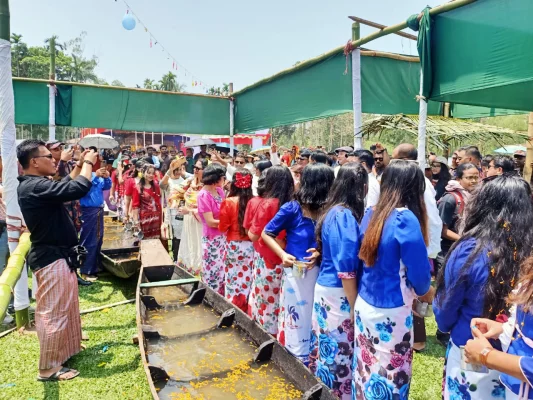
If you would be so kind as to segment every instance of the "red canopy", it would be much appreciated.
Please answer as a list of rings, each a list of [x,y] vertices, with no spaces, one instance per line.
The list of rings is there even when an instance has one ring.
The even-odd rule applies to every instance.
[[[238,134],[234,135],[234,145],[252,145],[253,139],[262,138],[262,145],[267,145],[271,136],[270,132],[265,134],[252,134],[254,135]],[[218,143],[230,143],[230,138],[228,137],[223,138],[217,137],[211,137],[212,140]]]

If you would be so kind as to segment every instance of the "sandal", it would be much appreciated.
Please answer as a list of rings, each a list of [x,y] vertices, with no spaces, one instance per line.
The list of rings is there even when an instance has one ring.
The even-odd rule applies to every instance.
[[[60,370],[48,377],[43,377],[39,376],[38,375],[37,380],[42,382],[57,381],[61,381],[70,380],[78,376],[80,372],[66,367],[62,367]],[[68,378],[61,378],[61,376],[71,372],[75,372],[76,373],[72,376]]]

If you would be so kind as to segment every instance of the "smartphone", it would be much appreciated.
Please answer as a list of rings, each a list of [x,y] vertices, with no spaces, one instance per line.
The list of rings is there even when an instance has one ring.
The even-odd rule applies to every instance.
[[[107,164],[107,161],[106,160],[102,160],[101,163],[101,168],[106,168]]]

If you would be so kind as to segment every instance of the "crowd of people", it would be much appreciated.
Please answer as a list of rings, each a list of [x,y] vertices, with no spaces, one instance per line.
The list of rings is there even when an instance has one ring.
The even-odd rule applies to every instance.
[[[89,254],[81,270],[83,281],[97,278],[96,266],[101,238],[102,192],[110,188],[110,200],[123,220],[138,225],[146,238],[160,238],[178,264],[246,313],[298,358],[340,399],[408,399],[414,351],[424,351],[426,338],[424,319],[432,303],[438,327],[437,338],[447,348],[443,380],[444,399],[533,398],[533,349],[532,284],[533,206],[530,185],[521,178],[526,154],[482,157],[476,146],[457,148],[450,160],[430,153],[424,171],[418,163],[416,147],[403,143],[390,152],[379,142],[367,150],[342,147],[332,152],[294,147],[281,153],[275,144],[264,156],[239,153],[232,157],[203,146],[196,155],[189,147],[185,153],[153,148],[132,150],[125,148],[100,160],[94,148],[77,153],[57,144],[29,140],[18,146],[18,159],[24,171],[19,189],[19,202],[33,240],[28,262],[38,281],[36,320],[41,344],[40,380],[71,379],[79,372],[61,366],[64,361],[78,350],[78,337],[70,335],[79,328],[79,315],[55,337],[50,331],[58,328],[49,312],[55,297],[43,288],[61,282],[70,302],[76,294],[72,250],[78,242],[77,223],[79,219],[80,241]],[[47,225],[52,218],[60,218],[67,233]],[[36,218],[38,206],[48,208],[47,218]],[[57,338],[65,344],[59,352]]]

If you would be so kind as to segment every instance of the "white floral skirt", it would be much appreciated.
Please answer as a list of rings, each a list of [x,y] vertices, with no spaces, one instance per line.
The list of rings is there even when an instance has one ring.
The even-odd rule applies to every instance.
[[[326,287],[316,284],[315,288],[310,351],[309,358],[309,368],[339,399],[348,400],[352,398],[352,365],[354,346],[354,326],[351,320],[349,303],[343,288],[331,287]]]
[[[355,330],[355,349],[353,361],[353,376],[352,399],[390,399],[407,400],[412,372],[413,345],[413,326],[412,309],[408,306],[386,309],[373,307],[358,295],[354,308]]]
[[[446,352],[445,371],[443,386],[443,396],[444,400],[466,399],[475,400],[477,399],[482,400],[505,399],[505,388],[499,379],[500,374],[498,371],[490,370],[486,373],[462,370],[461,367],[461,359],[460,348],[450,341]]]
[[[202,235],[202,224],[196,220],[194,216],[190,214],[184,215],[184,216],[182,237],[178,253],[178,265],[186,270],[193,275],[198,276],[200,275],[202,264],[202,249],[201,245]]]
[[[301,278],[297,277],[293,277],[292,268],[284,268],[280,300],[281,309],[278,322],[278,341],[293,355],[299,359],[306,365],[309,363],[309,356],[312,322],[312,316],[314,297],[314,289],[320,268],[315,267],[307,271],[305,277]]]

